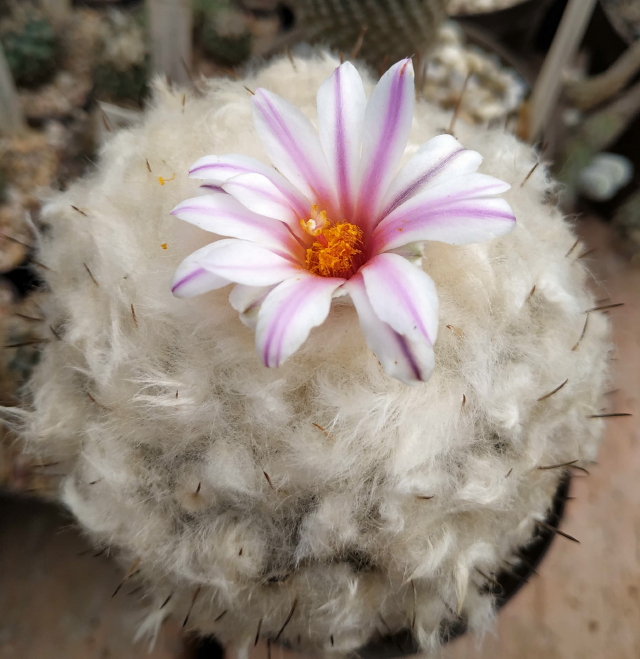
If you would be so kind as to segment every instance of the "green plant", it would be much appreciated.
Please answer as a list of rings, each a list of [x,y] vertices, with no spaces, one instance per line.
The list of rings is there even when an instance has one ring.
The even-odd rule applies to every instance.
[[[14,77],[16,84],[23,86],[37,86],[49,80],[55,72],[56,64],[57,47],[55,34],[49,22],[43,18],[35,17],[29,19],[20,27],[11,29],[0,35],[0,39],[10,68]]]

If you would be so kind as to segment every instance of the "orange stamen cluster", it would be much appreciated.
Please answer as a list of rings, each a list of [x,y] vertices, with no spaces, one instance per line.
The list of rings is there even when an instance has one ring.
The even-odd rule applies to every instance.
[[[306,231],[316,238],[311,247],[306,250],[306,267],[313,274],[324,277],[349,277],[356,272],[356,257],[361,254],[363,243],[363,231],[357,226],[347,222],[332,224],[326,220],[326,213],[322,212],[321,216],[322,224],[318,229],[313,230],[310,224],[317,226],[313,220],[302,224]]]

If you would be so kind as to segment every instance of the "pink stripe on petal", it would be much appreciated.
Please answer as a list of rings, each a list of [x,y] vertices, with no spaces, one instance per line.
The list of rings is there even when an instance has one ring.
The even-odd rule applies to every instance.
[[[280,282],[290,277],[294,277],[306,272],[301,266],[293,263],[267,248],[254,243],[242,240],[230,239],[216,242],[217,248],[198,260],[197,265],[231,282],[252,286],[269,286]]]
[[[221,156],[206,156],[197,161],[190,169],[190,178],[209,179],[212,186],[221,186],[230,179],[243,174],[260,174],[270,180],[301,218],[308,214],[310,203],[301,192],[274,168],[254,158],[238,154],[229,154]]]
[[[453,178],[475,173],[483,159],[479,153],[465,149],[461,145],[456,139],[449,135],[440,135],[426,141],[401,169],[391,182],[382,202],[379,219],[383,219],[400,206],[427,187],[435,186]]]
[[[424,241],[437,241],[457,245],[473,244],[490,240],[507,234],[515,228],[516,219],[508,203],[503,198],[484,198],[468,199],[443,205],[430,209],[417,207],[404,214],[399,214],[395,217],[391,216],[382,222],[374,232],[371,245],[372,253],[384,252],[398,248],[409,243]]]
[[[397,194],[383,210],[379,217],[384,218],[413,196],[440,173],[458,156],[464,152],[464,149],[460,149],[445,158],[439,163],[420,176],[416,178]]]
[[[431,375],[434,364],[433,349],[428,341],[412,342],[397,332],[388,324],[382,321],[376,314],[366,291],[362,275],[358,273],[348,281],[345,287],[352,299],[357,311],[361,328],[369,348],[376,356],[382,367],[388,375],[397,379],[404,383],[409,385],[427,381]]]
[[[197,269],[183,276],[172,284],[171,291],[177,297],[184,298],[196,296],[222,287],[231,283],[201,268]]]
[[[241,321],[247,326],[254,330],[256,329],[258,314],[261,304],[274,287],[270,286],[258,287],[236,284],[232,290],[229,297],[229,301],[231,305],[239,314]]]
[[[360,172],[359,199],[356,214],[356,221],[367,233],[371,231],[379,214],[379,206],[403,154],[411,127],[414,104],[414,79],[412,60],[408,59],[397,63],[387,71],[376,86],[368,103],[364,121],[362,154]]]
[[[312,328],[322,324],[329,313],[332,297],[337,288],[344,284],[344,279],[319,277],[306,273],[285,280],[271,291],[262,303],[258,316],[256,336],[256,346],[265,365],[269,367],[278,367],[295,352],[306,340]]]
[[[213,243],[198,250],[183,260],[183,261],[178,267],[174,275],[171,288],[172,292],[176,297],[185,298],[196,296],[228,285],[230,282],[226,279],[210,272],[199,265],[199,260],[206,257],[212,250],[216,249],[216,244]]]
[[[249,210],[231,195],[225,194],[201,195],[200,196],[183,201],[171,213],[181,219],[205,230],[223,236],[253,241],[277,250],[294,258],[302,258],[303,254],[299,245],[292,239],[291,234],[286,225],[277,220],[259,215]]]
[[[386,253],[376,256],[361,268],[360,272],[364,280],[366,291],[377,316],[410,342],[428,342],[431,346],[436,341],[438,320],[438,298],[433,280],[422,270],[415,266],[399,255]]]
[[[322,84],[318,91],[317,99],[319,130],[320,139],[338,195],[341,210],[340,219],[352,219],[357,191],[357,175],[360,155],[361,139],[366,103],[366,97],[363,84],[358,72],[350,62],[346,62],[336,69],[332,75]]]
[[[327,162],[316,131],[310,122],[299,109],[276,95],[264,89],[258,89],[252,99],[255,126],[259,136],[270,158],[279,171],[300,189],[311,202],[320,204],[331,212],[335,212],[336,202],[335,193],[330,181]]]
[[[241,204],[255,213],[279,220],[285,223],[296,232],[300,232],[300,215],[292,206],[289,199],[277,188],[273,182],[263,175],[255,173],[249,173],[233,177],[223,184],[225,191],[237,199]],[[307,218],[311,216],[311,207],[307,206],[305,214],[301,217]]]

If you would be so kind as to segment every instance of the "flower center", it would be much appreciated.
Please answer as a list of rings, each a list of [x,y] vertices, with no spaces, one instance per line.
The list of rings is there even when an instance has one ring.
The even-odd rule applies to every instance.
[[[317,205],[312,208],[312,219],[307,221],[301,220],[301,225],[304,231],[316,239],[306,251],[306,267],[313,274],[324,277],[335,277],[348,278],[355,274],[357,267],[357,257],[361,254],[363,245],[363,231],[357,226],[347,222],[331,223],[327,218],[326,211],[318,212]]]

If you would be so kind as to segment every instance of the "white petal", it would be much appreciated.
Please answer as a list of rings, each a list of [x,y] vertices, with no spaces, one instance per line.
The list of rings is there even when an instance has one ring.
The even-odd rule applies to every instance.
[[[228,180],[223,186],[224,191],[231,195],[247,208],[254,212],[267,217],[279,220],[287,224],[295,231],[300,231],[300,219],[306,219],[311,217],[311,207],[307,206],[306,213],[302,216],[293,208],[289,200],[274,183],[262,174],[249,173],[239,175]]]
[[[203,195],[181,202],[171,213],[179,218],[203,229],[219,235],[252,241],[277,250],[282,253],[300,258],[302,254],[300,245],[295,241],[287,226],[280,221],[257,214],[249,210],[231,195],[214,193],[210,195]]]
[[[317,96],[317,103],[320,141],[328,162],[333,184],[337,192],[341,212],[340,219],[352,220],[357,192],[357,175],[360,158],[361,140],[366,104],[366,97],[361,77],[351,62],[345,62],[320,86]]]
[[[373,254],[394,249],[411,242],[432,240],[459,245],[480,242],[504,235],[514,229],[516,219],[510,206],[504,199],[490,196],[503,192],[510,187],[507,183],[486,175],[469,174],[433,187],[428,187],[400,206],[378,224],[372,236],[371,249]]]
[[[332,216],[337,210],[336,198],[329,174],[327,162],[316,131],[307,117],[297,108],[278,96],[264,89],[257,89],[252,100],[255,127],[268,155],[278,170],[302,192],[313,203],[317,203]]]
[[[247,326],[255,330],[256,328],[259,309],[266,296],[273,288],[273,286],[267,286],[259,287],[236,284],[232,290],[229,297],[229,302],[234,309],[239,312],[241,321]]]
[[[344,283],[345,279],[319,277],[307,272],[284,281],[270,292],[262,303],[258,317],[256,336],[257,349],[265,365],[271,367],[279,366],[298,349],[307,338],[312,328],[323,323],[329,313],[333,292]]]
[[[298,276],[306,270],[268,249],[255,243],[241,240],[230,239],[217,241],[208,253],[203,253],[197,262],[203,268],[231,282],[243,284],[250,286],[269,286],[280,282],[290,277]]]
[[[221,156],[205,156],[197,161],[190,170],[190,178],[204,179],[210,181],[212,186],[221,186],[230,179],[241,174],[254,173],[261,174],[271,181],[301,217],[305,217],[310,206],[309,202],[300,191],[274,168],[254,158],[238,154],[230,154]]]
[[[187,257],[183,261],[178,267],[174,275],[172,282],[172,292],[176,297],[185,298],[196,296],[225,286],[229,284],[229,280],[212,273],[207,270],[200,265],[201,259],[210,253],[216,243],[213,243],[198,250]]]
[[[451,135],[444,134],[435,137],[423,144],[404,166],[392,181],[382,203],[380,216],[381,220],[402,204],[426,187],[437,185],[448,179],[476,172],[482,160],[482,156],[477,152],[463,148],[461,144]]]
[[[369,349],[375,354],[386,373],[408,385],[427,381],[432,374],[434,363],[434,356],[431,344],[427,340],[417,341],[411,341],[392,329],[390,325],[384,322],[376,315],[365,288],[362,276],[358,273],[348,281],[344,288],[348,290],[356,308],[358,314],[360,325]]]
[[[393,329],[411,342],[418,343],[425,341],[432,345],[436,342],[438,323],[438,298],[434,282],[425,272],[419,269],[397,254],[386,253],[374,257],[360,269],[369,298],[377,316],[383,321],[389,324]]]
[[[414,103],[414,73],[411,59],[399,61],[385,73],[374,89],[367,105],[363,131],[358,205],[356,215],[356,222],[368,233],[374,226],[378,216],[382,199],[397,168],[405,149],[412,122]]]

